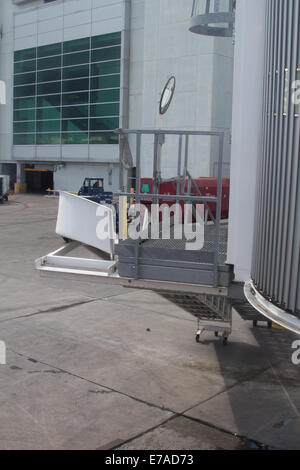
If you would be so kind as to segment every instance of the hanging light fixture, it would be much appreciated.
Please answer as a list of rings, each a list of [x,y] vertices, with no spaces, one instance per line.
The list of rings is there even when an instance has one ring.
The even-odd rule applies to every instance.
[[[227,37],[232,37],[233,33],[235,18],[235,8],[236,0],[194,0],[193,5],[191,21],[189,30],[194,33],[208,36]]]

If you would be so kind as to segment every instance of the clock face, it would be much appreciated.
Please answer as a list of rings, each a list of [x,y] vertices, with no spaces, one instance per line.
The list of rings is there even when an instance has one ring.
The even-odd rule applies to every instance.
[[[172,76],[168,81],[161,96],[159,111],[161,115],[165,114],[169,107],[173,98],[176,84],[176,80],[174,76]]]

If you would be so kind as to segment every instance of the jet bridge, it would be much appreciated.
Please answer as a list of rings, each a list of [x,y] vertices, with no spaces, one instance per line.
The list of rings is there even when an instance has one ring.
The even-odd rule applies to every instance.
[[[197,342],[204,331],[214,331],[217,337],[220,333],[225,344],[231,332],[232,318],[232,301],[230,297],[234,278],[233,266],[226,264],[228,221],[222,217],[222,207],[227,202],[223,200],[223,154],[224,136],[222,132],[153,130],[118,130],[126,144],[121,146],[120,165],[120,190],[114,196],[118,206],[117,215],[112,206],[97,204],[79,196],[61,192],[60,198],[56,232],[68,242],[61,248],[36,261],[36,267],[42,275],[59,276],[91,282],[116,284],[128,287],[153,290],[167,297],[184,308],[196,318],[198,322],[196,337]],[[159,221],[159,237],[151,238],[150,229],[147,236],[142,236],[147,228],[146,222],[152,221],[151,213],[163,206],[168,207],[176,203],[181,207],[191,206],[191,227],[196,228],[197,212],[199,206],[203,208],[201,220],[204,238],[200,249],[191,249],[187,237],[176,238],[173,219],[169,237],[164,237],[162,227],[163,219]],[[215,180],[215,194],[207,193],[199,188],[189,168],[192,138],[216,140],[218,147],[218,171]],[[176,150],[176,172],[171,179],[175,190],[173,194],[159,194],[159,189],[170,177],[164,178],[162,165],[163,147],[167,138],[171,138]],[[151,193],[142,191],[142,155],[144,154],[143,143],[146,139],[149,156],[149,141],[152,141],[153,171],[153,185]],[[136,206],[145,203],[146,210],[141,220],[142,229],[134,240],[127,236],[130,220],[128,208],[131,201]],[[128,159],[123,150],[130,151],[129,139],[134,142],[136,162],[136,179],[134,191],[128,187],[125,163]],[[235,286],[238,293],[232,297],[243,298],[242,286]],[[118,217],[119,234],[116,234],[116,217]],[[256,315],[256,319],[263,320],[262,316]]]

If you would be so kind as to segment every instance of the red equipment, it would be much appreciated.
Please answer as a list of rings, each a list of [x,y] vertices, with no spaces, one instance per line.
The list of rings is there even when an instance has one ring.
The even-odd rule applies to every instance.
[[[195,178],[193,179],[202,196],[215,197],[217,196],[218,179],[208,177],[206,178]],[[222,210],[221,215],[222,219],[227,219],[229,214],[230,178],[222,178]],[[176,195],[176,181],[172,180],[173,181],[167,181],[160,183],[158,193],[164,195]],[[153,194],[153,180],[150,178],[141,178],[141,193]],[[213,215],[216,216],[216,203],[207,203]],[[158,203],[171,205],[175,203],[174,201],[160,199]],[[152,200],[144,199],[142,203],[151,209]],[[192,184],[191,189],[191,202],[193,196],[199,196]],[[185,188],[186,193],[188,189],[188,179],[186,179]]]

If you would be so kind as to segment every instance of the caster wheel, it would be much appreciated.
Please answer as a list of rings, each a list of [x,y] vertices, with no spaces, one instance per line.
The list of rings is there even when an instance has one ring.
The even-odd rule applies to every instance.
[[[253,327],[256,328],[258,324],[258,322],[259,321],[255,320],[253,322]]]
[[[223,339],[223,344],[224,346],[228,344],[228,339],[229,338],[225,337]]]
[[[219,332],[216,331],[215,333],[215,337],[219,337]]]
[[[271,329],[272,329],[273,323],[272,322],[268,322],[268,328]]]
[[[200,336],[198,333],[196,336],[196,342],[199,343],[200,343]]]

